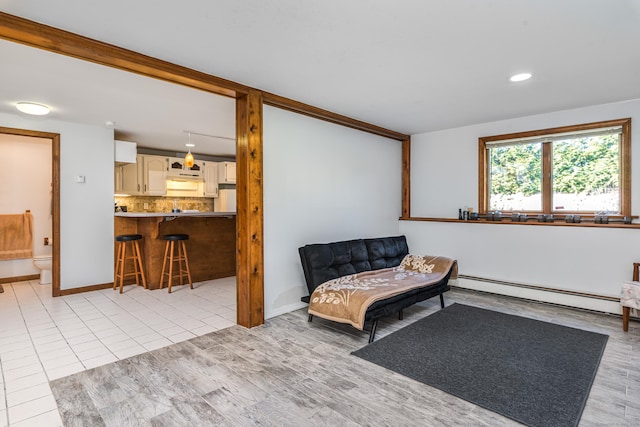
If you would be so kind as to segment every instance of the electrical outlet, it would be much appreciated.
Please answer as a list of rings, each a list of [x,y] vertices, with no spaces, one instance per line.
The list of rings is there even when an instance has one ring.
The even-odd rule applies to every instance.
[[[44,245],[47,246],[49,245],[49,239],[48,237],[44,237]]]

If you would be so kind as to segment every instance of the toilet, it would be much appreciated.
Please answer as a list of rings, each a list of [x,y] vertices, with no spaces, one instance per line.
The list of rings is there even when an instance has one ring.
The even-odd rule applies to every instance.
[[[52,284],[52,255],[45,255],[43,256],[37,256],[33,258],[33,262],[36,268],[40,270],[40,285]]]

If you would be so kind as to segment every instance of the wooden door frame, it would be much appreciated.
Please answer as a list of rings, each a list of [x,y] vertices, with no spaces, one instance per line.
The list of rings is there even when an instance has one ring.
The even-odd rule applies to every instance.
[[[52,163],[52,234],[53,241],[52,256],[52,296],[56,297],[60,295],[60,199],[60,134],[15,128],[0,127],[0,134],[4,134],[11,135],[47,139],[51,141]]]

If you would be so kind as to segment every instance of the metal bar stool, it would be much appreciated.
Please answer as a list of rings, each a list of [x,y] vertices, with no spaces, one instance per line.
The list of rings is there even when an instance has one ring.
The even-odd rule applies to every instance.
[[[186,248],[185,241],[189,239],[189,235],[185,234],[168,234],[163,236],[163,238],[166,242],[162,271],[160,282],[160,289],[163,289],[163,280],[166,273],[168,276],[168,293],[171,293],[172,285],[174,277],[179,277],[180,285],[184,285],[183,277],[186,276],[191,289],[193,289],[192,279],[190,273]],[[178,264],[178,274],[174,276],[174,270],[173,268],[176,261]],[[175,243],[178,242],[178,252],[176,257],[175,255]],[[165,273],[167,261],[169,262],[169,271]]]
[[[125,235],[119,235],[115,237],[117,244],[117,254],[113,290],[117,288],[119,279],[119,292],[122,293],[123,289],[124,278],[130,276],[135,276],[135,281],[136,285],[139,285],[139,277],[141,278],[144,288],[147,289],[147,284],[143,269],[142,261],[140,253],[140,249],[138,241],[142,239],[142,235],[138,234],[129,234]],[[134,272],[125,273],[125,264],[127,260],[133,260],[134,268]],[[132,255],[127,258],[126,251],[127,243],[131,243],[131,249]]]

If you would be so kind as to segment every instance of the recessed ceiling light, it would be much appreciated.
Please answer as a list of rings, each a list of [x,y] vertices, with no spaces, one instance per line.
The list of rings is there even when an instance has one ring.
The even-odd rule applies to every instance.
[[[520,73],[518,74],[512,75],[509,79],[510,82],[519,82],[527,80],[531,78],[533,74],[529,73]]]
[[[195,144],[190,143],[186,143],[188,144],[185,144],[185,146],[190,147],[195,147]]]
[[[50,111],[49,107],[39,104],[27,102],[18,102],[15,107],[20,111],[27,114],[36,115],[47,115]]]

